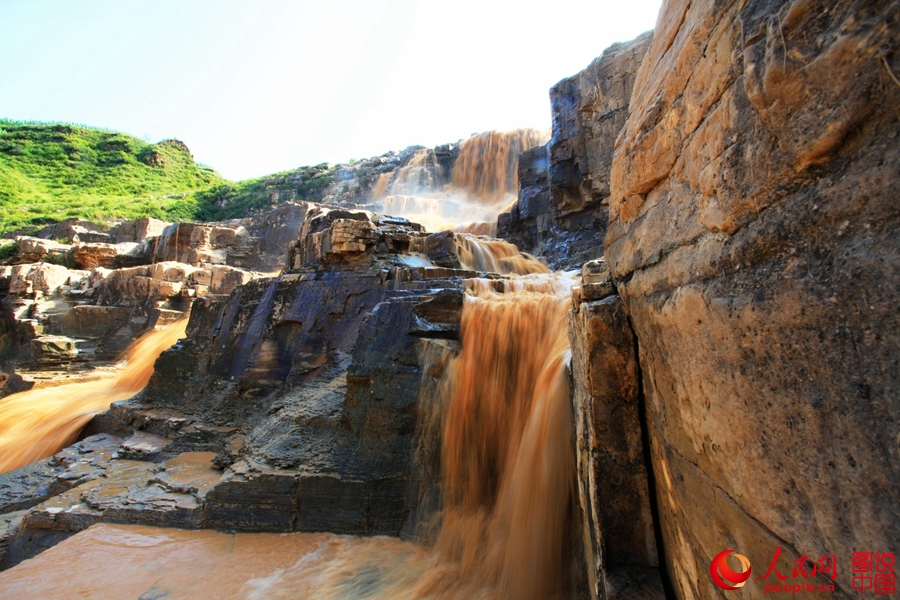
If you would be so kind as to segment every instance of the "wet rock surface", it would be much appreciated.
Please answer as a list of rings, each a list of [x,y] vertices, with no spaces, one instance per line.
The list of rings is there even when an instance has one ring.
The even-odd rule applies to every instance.
[[[98,286],[96,295],[109,305],[155,298],[153,290],[169,286],[174,294],[203,284],[209,291],[194,299],[186,339],[161,355],[145,391],[94,418],[84,432],[85,440],[50,459],[0,476],[2,510],[13,514],[5,534],[8,567],[97,522],[258,531],[329,531],[342,533],[399,535],[412,532],[419,501],[412,460],[420,387],[433,345],[452,352],[458,340],[464,278],[475,273],[432,265],[407,253],[413,240],[426,236],[416,224],[362,212],[310,206],[289,253],[291,271],[277,277],[222,283],[222,270],[242,276],[243,271],[225,265],[197,266],[171,260],[107,273]],[[80,311],[114,310],[113,306],[78,306]],[[100,313],[113,325],[121,315]],[[102,318],[92,326],[102,331]]]

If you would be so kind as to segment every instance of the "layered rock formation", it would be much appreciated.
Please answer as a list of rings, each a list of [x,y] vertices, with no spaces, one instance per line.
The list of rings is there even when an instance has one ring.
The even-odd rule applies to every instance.
[[[811,582],[837,585],[839,595],[852,595],[850,561],[853,551],[891,552],[900,536],[898,433],[898,272],[896,191],[900,148],[897,144],[900,58],[897,53],[900,7],[897,2],[786,2],[763,0],[729,3],[671,1],[665,3],[655,36],[637,75],[628,121],[618,140],[611,173],[607,258],[637,339],[664,557],[675,592],[680,598],[713,598],[722,595],[708,575],[711,559],[724,549],[734,549],[748,557],[760,578],[780,547],[779,572],[790,575],[795,561],[814,561],[833,553],[838,563],[836,583],[821,573]],[[764,582],[750,580],[744,589],[761,596]]]
[[[617,294],[605,260],[598,259],[585,264],[582,271],[582,285],[573,289],[573,304],[569,320],[574,386],[573,397],[579,494],[590,593],[593,598],[664,598],[648,476],[638,365],[634,337],[621,298]]]
[[[608,217],[610,173],[616,139],[625,123],[637,71],[653,37],[651,31],[630,42],[612,45],[585,70],[556,84],[550,91],[552,118],[552,138],[546,146],[525,153],[519,163],[520,192],[516,206],[498,219],[498,234],[534,254],[546,257],[554,268],[579,268],[585,261],[603,256],[603,243]]]
[[[314,205],[304,205],[304,223],[291,246],[284,275],[246,282],[230,290],[210,290],[194,301],[186,340],[157,359],[154,375],[143,393],[97,417],[85,430],[86,440],[55,457],[0,476],[0,509],[9,523],[0,544],[8,549],[4,565],[10,566],[97,522],[139,523],[171,526],[286,531],[328,531],[363,534],[412,534],[417,522],[421,492],[432,482],[415,482],[412,461],[420,385],[441,376],[436,357],[455,352],[462,306],[462,280],[475,272],[436,266],[406,253],[414,239],[424,248],[422,228],[402,220]],[[189,278],[210,268],[166,261],[138,269]],[[138,275],[113,271],[106,279],[132,283]]]
[[[0,268],[0,334],[0,367],[8,373],[18,371],[1,391],[5,394],[27,388],[36,382],[72,379],[71,375],[113,359],[144,331],[171,322],[187,312],[194,300],[207,294],[226,294],[264,272],[279,271],[283,265],[285,249],[297,236],[306,214],[307,204],[286,204],[262,216],[226,222],[205,224],[186,223],[170,224],[148,218],[103,227],[81,220],[69,220],[49,227],[38,233],[51,239],[18,235],[13,253]]]

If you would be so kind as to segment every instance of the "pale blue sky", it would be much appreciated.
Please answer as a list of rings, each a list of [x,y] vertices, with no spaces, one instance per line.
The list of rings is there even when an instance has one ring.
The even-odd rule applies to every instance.
[[[530,1],[454,0],[141,0],[0,0],[0,118],[69,121],[123,131],[154,142],[174,136],[188,144],[197,160],[210,165],[230,179],[241,179],[320,162],[344,162],[420,144],[429,146],[454,141],[479,131],[525,127],[550,128],[548,90],[554,83],[583,69],[611,43],[628,40],[654,27],[661,0]]]

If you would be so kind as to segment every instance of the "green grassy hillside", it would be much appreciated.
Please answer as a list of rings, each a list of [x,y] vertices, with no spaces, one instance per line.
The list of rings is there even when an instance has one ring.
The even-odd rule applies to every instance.
[[[125,134],[66,124],[39,124],[0,120],[0,233],[36,226],[73,217],[102,221],[117,217],[130,218],[149,216],[170,220],[193,220],[204,203],[193,196],[195,191],[214,189],[220,190],[227,182],[213,170],[195,163],[187,147],[178,140],[166,140],[154,145]]]
[[[252,214],[271,209],[273,194],[278,194],[281,203],[288,197],[298,200],[319,201],[321,195],[321,191],[334,181],[333,172],[337,167],[323,164],[318,166],[304,167],[259,178],[232,183],[224,183],[194,193],[191,198],[185,198],[184,209],[191,210],[195,221],[214,221],[245,217]]]

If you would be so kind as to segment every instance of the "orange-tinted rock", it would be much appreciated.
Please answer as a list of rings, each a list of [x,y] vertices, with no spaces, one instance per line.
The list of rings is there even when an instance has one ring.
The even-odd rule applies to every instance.
[[[900,424],[900,324],[896,307],[900,291],[899,217],[896,208],[900,90],[887,71],[900,72],[898,2],[781,2],[762,0],[728,3],[666,1],[652,44],[637,75],[629,119],[619,139],[612,168],[607,258],[637,336],[667,570],[680,598],[713,598],[721,595],[708,576],[710,560],[725,548],[745,554],[761,577],[779,546],[786,565],[798,554],[815,560],[829,553],[838,556],[837,586],[851,594],[850,558],[854,550],[889,548],[899,539],[900,460],[896,449]],[[751,578],[743,592],[762,596],[764,583]]]

